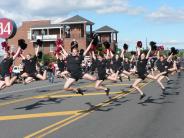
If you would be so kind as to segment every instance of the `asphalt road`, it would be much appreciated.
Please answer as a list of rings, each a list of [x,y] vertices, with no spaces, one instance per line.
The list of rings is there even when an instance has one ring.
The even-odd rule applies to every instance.
[[[128,87],[133,81],[130,82],[124,79],[123,83],[120,82],[114,83],[107,81],[104,84],[111,88],[111,94],[108,98],[103,91],[96,91],[93,87],[95,83],[82,80],[78,82],[76,86],[79,86],[86,90],[85,95],[83,96],[75,94],[71,92],[66,92],[62,90],[63,86],[63,81],[57,79],[54,84],[47,83],[49,81],[36,82],[26,85],[15,85],[0,92],[0,138],[35,138],[39,137],[54,138],[183,138],[184,136],[184,90],[184,73],[179,77],[176,75],[171,77],[172,81],[164,84],[167,85],[166,95],[162,95],[160,88],[156,83],[148,80],[140,85],[146,94],[146,98],[140,101],[139,96],[134,90]]]

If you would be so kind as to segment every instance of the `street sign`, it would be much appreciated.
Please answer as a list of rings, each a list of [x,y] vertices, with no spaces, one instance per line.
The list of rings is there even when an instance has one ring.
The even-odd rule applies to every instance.
[[[9,39],[15,36],[17,29],[17,27],[14,21],[10,19],[4,18],[0,18],[0,38]]]

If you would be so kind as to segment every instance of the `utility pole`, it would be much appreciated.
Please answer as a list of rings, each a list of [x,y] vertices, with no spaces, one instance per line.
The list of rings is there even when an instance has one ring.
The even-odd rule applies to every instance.
[[[148,49],[147,38],[146,36],[146,49]]]

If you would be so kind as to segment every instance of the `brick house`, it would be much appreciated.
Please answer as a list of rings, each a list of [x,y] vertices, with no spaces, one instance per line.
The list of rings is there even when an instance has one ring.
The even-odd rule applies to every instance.
[[[91,34],[92,32],[92,27],[94,24],[94,23],[78,15],[75,16],[70,18],[61,22],[62,23],[57,24],[39,25],[35,25],[30,28],[31,36],[31,41],[33,42],[33,46],[37,39],[39,39],[43,40],[44,53],[50,53],[54,52],[55,42],[58,38],[62,38],[64,41],[64,46],[67,51],[70,51],[70,48],[72,40],[74,39],[78,42],[79,46],[79,49],[86,49],[87,43],[87,27],[89,27],[90,31]]]
[[[50,24],[50,20],[42,20],[38,21],[27,21],[23,22],[21,26],[17,29],[17,33],[16,34],[13,38],[8,40],[8,42],[11,47],[11,51],[13,51],[17,49],[18,44],[18,40],[21,39],[25,39],[26,43],[28,44],[28,48],[25,50],[24,54],[28,54],[29,53],[33,54],[34,52],[33,42],[31,41],[30,28],[34,25],[46,25]],[[15,63],[20,63],[20,62],[19,58]]]
[[[55,49],[55,41],[59,38],[63,38],[64,40],[64,46],[67,51],[69,51],[72,40],[74,39],[78,42],[79,46],[79,49],[86,49],[86,47],[89,43],[89,39],[86,37],[88,37],[92,34],[93,28],[94,23],[78,15],[74,16],[57,24],[52,24],[50,20],[31,21],[27,21],[23,22],[21,26],[17,29],[17,32],[14,38],[8,40],[8,42],[11,47],[11,51],[14,51],[17,47],[18,43],[18,39],[25,39],[26,43],[28,44],[28,48],[24,51],[24,55],[29,53],[34,54],[34,49],[35,43],[37,39],[41,39],[43,42],[43,47],[40,49],[46,54],[53,54],[53,53]],[[15,63],[20,63],[19,60]]]
[[[106,41],[108,41],[111,45],[111,47],[114,51],[116,49],[117,45],[117,40],[118,38],[117,37],[118,31],[106,25],[107,26],[104,26],[94,31],[96,33],[98,33],[100,42],[102,43]]]
[[[43,41],[43,45],[40,49],[46,54],[53,54],[56,46],[55,47],[55,42],[58,38],[62,38],[64,41],[64,46],[67,51],[70,51],[71,43],[74,38],[77,41],[79,45],[79,49],[86,49],[87,46],[90,42],[90,36],[92,35],[93,31],[93,27],[94,23],[78,15],[74,16],[61,22],[57,24],[52,24],[50,20],[31,21],[27,21],[23,22],[21,26],[17,29],[17,33],[16,34],[13,38],[8,40],[9,45],[11,46],[11,50],[14,51],[17,47],[18,43],[18,39],[25,39],[26,43],[28,44],[28,48],[24,51],[24,55],[29,54],[27,53],[34,54],[35,43],[37,39],[41,39]],[[105,26],[95,31],[95,32],[100,34],[100,40],[103,41],[106,39],[112,44],[113,49],[115,48],[114,47],[117,42],[117,33],[119,32],[107,26]],[[20,60],[17,60],[16,63],[20,63]]]

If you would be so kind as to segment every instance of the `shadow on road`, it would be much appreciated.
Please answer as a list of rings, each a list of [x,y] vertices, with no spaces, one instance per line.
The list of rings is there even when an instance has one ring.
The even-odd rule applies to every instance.
[[[175,103],[170,101],[165,101],[165,98],[163,97],[156,99],[152,98],[152,96],[149,96],[145,101],[137,103],[143,106],[148,106],[148,104],[160,104],[158,105],[162,104]],[[164,100],[164,101],[163,102],[163,100]]]
[[[111,103],[109,105],[105,106],[101,105],[97,106],[94,105],[89,102],[85,103],[85,104],[89,106],[89,109],[86,111],[93,111],[91,110],[98,111],[107,112],[113,110],[114,108],[115,107],[120,106],[125,103],[131,101],[131,100],[126,99],[124,100],[125,97],[123,97],[120,99],[114,98],[116,99],[111,99],[109,96],[109,101],[108,102],[104,102],[104,104],[107,103]],[[124,99],[123,100],[123,101],[120,100]]]
[[[0,98],[0,102],[2,99],[2,101],[7,100],[12,100],[21,98],[23,95],[16,95],[18,96],[8,95],[10,96],[5,96]]]
[[[59,98],[49,98],[45,100],[36,101],[38,102],[32,104],[21,107],[15,108],[15,110],[20,109],[31,110],[35,109],[40,108],[43,106],[51,104],[59,104],[63,101],[67,99],[65,98],[60,99],[62,98],[57,99]]]

